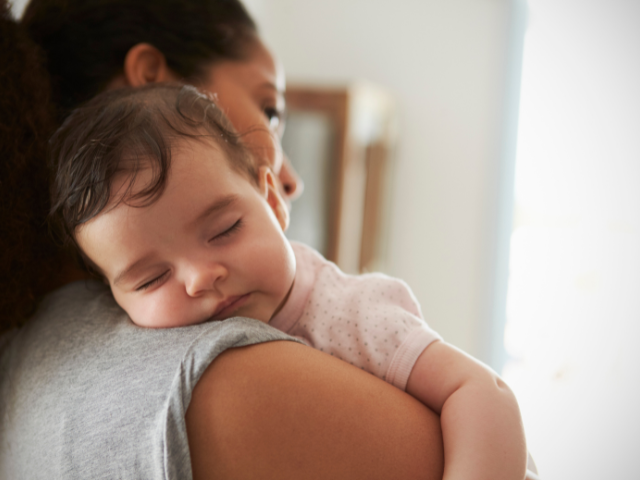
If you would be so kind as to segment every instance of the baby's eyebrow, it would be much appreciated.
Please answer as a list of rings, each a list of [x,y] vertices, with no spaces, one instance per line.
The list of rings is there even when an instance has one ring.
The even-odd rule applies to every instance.
[[[210,205],[201,212],[196,219],[192,221],[190,226],[194,226],[201,222],[205,219],[214,214],[228,207],[238,200],[238,196],[235,194],[231,194],[217,200]]]
[[[136,270],[153,260],[156,256],[154,252],[151,252],[136,261],[132,264],[126,267],[115,276],[113,282],[113,286],[117,285],[121,283],[125,280]]]

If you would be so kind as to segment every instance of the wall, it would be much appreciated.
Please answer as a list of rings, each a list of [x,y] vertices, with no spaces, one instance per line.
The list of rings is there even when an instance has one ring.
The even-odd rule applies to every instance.
[[[10,10],[11,12],[15,18],[19,18],[21,15],[28,2],[28,0],[12,0],[14,1],[9,0],[10,6]]]
[[[252,0],[246,3],[257,19],[263,35],[285,66],[290,83],[338,84],[361,78],[373,81],[389,89],[398,99],[401,132],[396,161],[388,256],[388,273],[404,279],[411,285],[429,322],[450,342],[488,361],[484,331],[489,328],[495,279],[495,249],[498,224],[498,196],[503,145],[502,132],[510,2],[505,0]]]
[[[637,478],[636,453],[640,447],[640,387],[640,350],[637,345],[640,334],[640,98],[640,2],[624,0],[529,0],[531,19],[525,42],[521,111],[516,176],[514,229],[511,252],[506,345],[511,358],[503,374],[518,398],[527,436],[527,443],[545,480],[576,479],[586,480]]]

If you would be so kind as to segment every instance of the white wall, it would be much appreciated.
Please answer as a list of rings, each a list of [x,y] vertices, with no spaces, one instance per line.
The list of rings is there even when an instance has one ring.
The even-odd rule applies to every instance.
[[[11,13],[12,13],[15,18],[20,18],[25,7],[28,2],[28,0],[9,0],[10,8]]]
[[[389,273],[404,279],[412,286],[427,319],[447,340],[473,354],[486,358],[482,341],[491,311],[490,302],[494,278],[497,197],[502,141],[502,119],[510,1],[503,0],[252,0],[246,3],[256,17],[263,35],[287,69],[289,82],[335,84],[363,78],[387,87],[396,97],[399,105],[401,136],[397,155],[388,258]]]
[[[527,435],[527,442],[544,480],[638,479],[637,453],[640,448],[640,350],[637,345],[640,334],[640,2],[625,0],[529,0],[531,20],[525,43],[516,182],[516,213],[512,242],[506,343],[511,359],[503,375],[518,398]]]

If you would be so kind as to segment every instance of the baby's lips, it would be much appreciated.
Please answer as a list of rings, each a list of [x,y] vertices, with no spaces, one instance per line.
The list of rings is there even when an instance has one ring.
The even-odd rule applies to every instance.
[[[228,317],[235,309],[240,307],[248,298],[250,294],[245,294],[243,295],[231,296],[221,302],[216,309],[213,315],[212,314],[212,319],[217,320],[222,320]]]

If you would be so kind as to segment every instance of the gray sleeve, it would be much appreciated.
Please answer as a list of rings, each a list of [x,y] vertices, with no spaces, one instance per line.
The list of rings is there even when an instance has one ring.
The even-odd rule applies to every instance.
[[[46,299],[33,319],[10,340],[0,354],[0,478],[129,479],[190,479],[192,475],[184,417],[194,387],[209,364],[225,349],[276,340],[292,340],[292,338],[256,320],[237,318],[183,328],[155,330],[136,327],[115,303],[108,290],[94,282],[80,282],[65,287]]]

